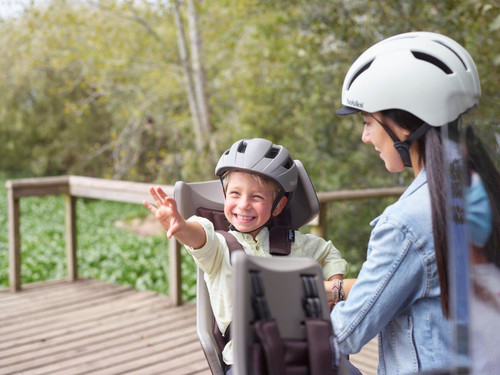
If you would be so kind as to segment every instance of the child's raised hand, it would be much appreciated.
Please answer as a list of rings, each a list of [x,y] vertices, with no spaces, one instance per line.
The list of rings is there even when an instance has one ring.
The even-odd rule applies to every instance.
[[[160,187],[154,188],[155,187],[150,187],[149,191],[156,205],[156,207],[144,200],[142,204],[152,212],[163,227],[167,232],[167,237],[170,238],[175,235],[176,232],[180,230],[182,225],[185,221],[178,211],[175,200],[167,195]]]

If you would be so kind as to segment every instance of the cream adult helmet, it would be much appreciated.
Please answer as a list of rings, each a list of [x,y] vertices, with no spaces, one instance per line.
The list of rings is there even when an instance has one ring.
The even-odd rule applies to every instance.
[[[428,32],[410,32],[391,37],[376,44],[364,52],[352,65],[345,78],[342,91],[342,103],[344,107],[337,111],[338,114],[349,114],[361,111],[371,113],[391,109],[400,109],[411,113],[431,126],[442,126],[457,119],[460,115],[477,106],[481,92],[478,73],[472,57],[462,46],[452,39],[440,34]]]

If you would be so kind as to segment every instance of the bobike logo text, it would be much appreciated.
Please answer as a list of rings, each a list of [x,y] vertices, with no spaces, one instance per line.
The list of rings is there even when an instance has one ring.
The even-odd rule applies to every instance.
[[[348,106],[354,107],[358,108],[363,109],[363,103],[356,100],[351,99],[347,99],[347,102]]]

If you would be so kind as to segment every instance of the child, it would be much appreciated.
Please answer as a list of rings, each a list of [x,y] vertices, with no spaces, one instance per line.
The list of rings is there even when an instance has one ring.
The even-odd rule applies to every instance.
[[[278,216],[289,202],[298,182],[298,168],[286,149],[267,140],[257,138],[237,142],[221,156],[214,173],[221,178],[224,195],[224,214],[231,225],[229,231],[243,247],[247,254],[266,257],[271,256],[269,250],[269,228],[273,216]],[[156,208],[145,201],[144,205],[153,213],[167,232],[168,239],[174,236],[180,242],[185,245],[197,264],[205,273],[205,277],[215,318],[220,331],[224,334],[232,319],[231,276],[232,269],[228,247],[223,236],[215,231],[212,223],[207,219],[195,216],[185,220],[179,213],[174,199],[167,196],[162,189],[151,187],[150,192],[156,204]],[[295,240],[291,246],[290,256],[313,258],[322,266],[324,276],[326,280],[340,279],[347,273],[347,264],[333,244],[316,236],[295,231]],[[223,361],[228,365],[233,365],[232,344],[230,340],[223,350]],[[332,285],[325,282],[325,288],[331,291]]]

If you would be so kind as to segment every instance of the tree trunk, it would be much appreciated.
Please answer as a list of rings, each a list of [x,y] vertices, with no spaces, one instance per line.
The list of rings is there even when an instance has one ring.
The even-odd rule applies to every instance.
[[[192,121],[194,126],[196,147],[198,152],[203,149],[205,141],[204,132],[204,128],[200,120],[200,115],[197,103],[192,71],[187,52],[187,44],[184,32],[184,27],[180,11],[179,0],[174,0],[174,14],[177,31],[178,46],[181,64],[184,74],[184,79]]]
[[[202,131],[205,136],[209,137],[212,131],[210,117],[210,111],[208,101],[208,97],[206,89],[206,84],[205,71],[203,63],[203,47],[198,25],[198,16],[194,0],[188,0],[188,22],[190,41],[191,63],[194,81],[197,106]]]

